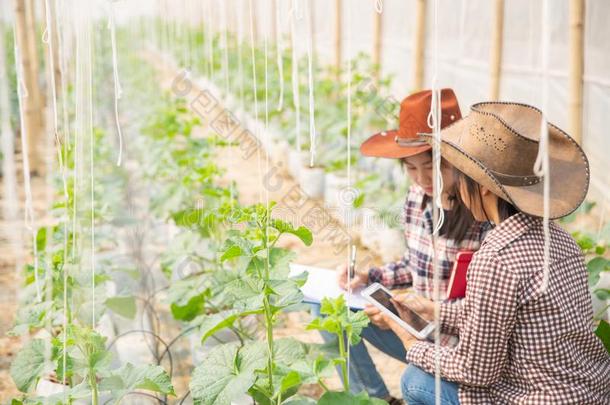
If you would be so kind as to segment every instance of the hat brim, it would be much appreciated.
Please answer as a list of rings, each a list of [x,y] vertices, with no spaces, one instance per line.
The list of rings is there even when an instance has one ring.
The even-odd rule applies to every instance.
[[[370,157],[391,158],[397,159],[409,157],[431,149],[431,145],[420,145],[412,147],[407,147],[398,145],[395,139],[398,133],[396,129],[375,134],[360,145],[360,151],[362,155]]]
[[[589,166],[586,156],[578,144],[564,132],[549,123],[549,177],[550,181],[549,206],[549,217],[553,219],[560,218],[570,214],[584,201],[589,185]],[[509,186],[501,184],[491,172],[481,161],[465,152],[459,145],[460,136],[469,136],[468,129],[470,125],[469,116],[461,120],[441,131],[441,155],[451,164],[476,182],[488,189],[501,198],[511,203],[520,211],[533,216],[542,217],[544,213],[544,180],[532,185],[524,186]],[[435,142],[432,134],[418,134],[431,144]]]

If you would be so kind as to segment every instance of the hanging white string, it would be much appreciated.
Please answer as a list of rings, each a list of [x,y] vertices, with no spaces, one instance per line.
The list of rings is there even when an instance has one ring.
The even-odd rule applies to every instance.
[[[255,42],[254,33],[254,13],[252,0],[249,0],[249,8],[250,30],[251,59],[252,69],[252,77],[253,81],[252,88],[254,99],[254,117],[256,122],[255,133],[256,138],[260,140],[260,135],[258,121],[258,104],[256,74]],[[257,164],[259,173],[262,173],[261,162],[261,153],[260,146],[257,150]],[[259,203],[262,202],[262,186],[258,188],[259,194]]]
[[[444,220],[442,201],[442,196],[443,184],[441,172],[441,153],[440,155],[441,139],[440,133],[442,112],[441,109],[441,93],[437,86],[438,64],[438,32],[439,28],[438,19],[438,0],[434,0],[434,17],[433,46],[434,58],[432,82],[432,97],[430,113],[428,117],[428,125],[432,128],[434,141],[432,150],[433,164],[433,201],[432,205],[433,217],[433,230],[432,239],[433,247],[432,251],[433,265],[433,296],[435,304],[434,317],[435,326],[434,333],[435,390],[435,401],[436,405],[441,405],[441,387],[440,346],[440,273],[438,253],[436,248],[438,245],[438,234]]]
[[[300,100],[299,66],[299,60],[297,50],[296,22],[299,18],[300,7],[299,4],[299,0],[293,0],[292,5],[290,23],[291,21],[291,32],[292,48],[291,52],[292,64],[292,80],[293,100],[293,104],[295,108],[296,130],[296,143],[298,154],[300,157],[301,147],[301,123]]]
[[[281,111],[283,109],[284,87],[283,57],[283,50],[281,36],[281,12],[280,5],[274,2],[275,8],[276,32],[276,48],[277,62],[279,77],[280,87],[280,91],[277,108],[277,111]]]
[[[351,173],[351,120],[352,116],[351,105],[352,70],[351,61],[351,7],[347,7],[346,17],[347,21],[346,27],[347,31],[345,36],[346,40],[346,47],[347,55],[346,59],[347,69],[347,101],[346,112],[347,138],[346,142],[347,150],[347,191],[346,195],[354,197],[348,199],[347,216],[348,220],[348,233],[349,235],[347,247],[348,263],[350,263],[350,268],[348,271],[348,291],[346,303],[348,308],[350,308],[351,286],[351,278],[352,274],[351,264],[354,263],[356,255],[356,247],[353,243],[352,238],[352,227],[353,203],[356,197],[352,190]],[[351,357],[349,347],[350,343],[348,341],[347,360],[347,370],[350,370]],[[348,384],[350,380],[348,372],[347,378]],[[348,310],[348,318],[352,312]]]
[[[213,9],[212,0],[208,0],[206,3],[208,7],[207,13],[207,36],[206,40],[208,53],[208,76],[211,81],[213,81],[214,73],[214,61],[213,38],[213,27],[212,29],[213,15],[212,16]]]
[[[228,95],[229,93],[229,81],[228,42],[227,37],[228,25],[227,10],[226,1],[221,1],[221,6],[223,29],[222,33],[223,51],[223,70],[225,81],[225,94]]]
[[[377,13],[381,14],[383,11],[383,0],[375,0],[375,9]]]
[[[108,28],[110,32],[112,54],[114,89],[115,96],[114,97],[114,112],[119,144],[119,152],[116,165],[120,166],[122,161],[123,141],[122,131],[119,119],[118,103],[122,96],[122,89],[119,78],[118,63],[117,53],[116,36],[115,22],[113,1],[110,0],[109,7]]]
[[[316,154],[316,139],[315,116],[314,86],[313,77],[313,43],[312,21],[311,22],[312,17],[311,8],[309,2],[306,2],[306,10],[308,19],[307,30],[308,34],[307,39],[308,75],[309,97],[309,121],[310,143],[310,166],[313,168]]]
[[[242,53],[242,47],[244,34],[243,25],[244,24],[243,7],[241,7],[241,0],[237,12],[237,50],[238,64],[239,86],[240,104],[242,112],[245,110],[244,85],[243,58]]]
[[[62,126],[64,133],[64,145],[63,149],[66,157],[70,141],[69,130],[70,132],[67,103],[68,104],[66,68],[66,57],[67,53],[64,49],[65,42],[63,40],[64,31],[62,29],[63,25],[61,20],[65,6],[62,0],[62,8],[59,4],[59,0],[55,0],[55,13],[57,32],[59,64],[61,78],[62,96],[62,122]],[[67,264],[68,260],[68,221],[66,221],[64,231],[64,240],[63,265],[62,269],[63,277],[62,290],[63,314],[62,325],[63,331],[62,356],[63,360],[62,362],[63,370],[66,370],[67,364],[67,329],[69,313],[68,312],[68,268]],[[67,376],[65,372],[62,381],[64,387],[64,394],[67,394]],[[69,202],[67,184],[64,184],[64,198]],[[69,219],[69,204],[66,204],[66,215]],[[67,170],[64,166],[63,176],[65,179]]]
[[[550,178],[548,148],[549,139],[548,126],[546,118],[546,112],[548,108],[548,74],[549,64],[548,53],[550,45],[550,28],[549,30],[550,6],[548,0],[543,0],[542,7],[542,44],[541,48],[542,60],[542,79],[543,84],[542,95],[542,112],[540,128],[540,139],[538,152],[533,169],[535,175],[542,177],[543,187],[543,233],[544,237],[543,252],[543,278],[541,286],[539,290],[541,294],[546,292],[549,283],[550,261],[550,231],[549,227],[550,199]]]
[[[41,291],[39,281],[39,265],[36,238],[36,231],[34,228],[35,221],[32,200],[30,169],[29,158],[28,154],[29,148],[27,136],[29,136],[25,124],[25,114],[23,100],[29,96],[23,77],[23,65],[19,63],[21,59],[20,49],[17,44],[16,34],[14,34],[14,43],[15,67],[17,79],[17,89],[20,120],[20,129],[22,153],[22,167],[24,183],[25,200],[24,203],[25,207],[24,214],[24,225],[27,231],[31,233],[34,258],[34,275],[37,301],[42,302]],[[17,32],[15,25],[14,32]]]
[[[96,288],[95,275],[96,271],[95,260],[95,183],[95,174],[94,170],[95,166],[95,158],[94,151],[95,141],[93,123],[93,69],[92,46],[91,15],[87,13],[86,27],[87,37],[87,60],[88,80],[87,84],[88,90],[87,95],[89,103],[89,113],[88,130],[89,134],[90,150],[90,197],[91,201],[90,214],[91,218],[90,223],[91,228],[90,235],[91,250],[90,254],[91,266],[92,308],[92,328],[94,328],[96,323],[95,312],[96,314]]]

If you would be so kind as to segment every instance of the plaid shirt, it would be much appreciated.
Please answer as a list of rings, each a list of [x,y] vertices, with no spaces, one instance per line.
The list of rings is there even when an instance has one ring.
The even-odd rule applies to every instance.
[[[503,222],[489,234],[469,266],[467,295],[460,304],[441,304],[441,325],[445,330],[458,331],[459,343],[455,348],[443,347],[439,349],[442,378],[460,383],[460,404],[610,404],[610,359],[601,342],[593,333],[593,312],[587,282],[587,273],[581,252],[573,239],[557,225],[551,223],[550,273],[548,290],[543,295],[539,291],[543,277],[543,230],[541,220],[522,214],[516,214]],[[435,367],[435,346],[427,342],[417,342],[407,353],[406,360],[434,374]]]
[[[434,284],[433,251],[432,239],[433,221],[431,200],[425,197],[424,189],[414,184],[409,190],[403,210],[404,232],[407,249],[402,259],[396,262],[389,263],[381,267],[377,267],[369,269],[369,281],[379,283],[390,289],[410,287],[417,293],[427,298],[433,299]],[[440,293],[443,298],[447,289],[453,265],[458,251],[465,250],[475,251],[479,249],[480,243],[489,225],[476,222],[471,228],[462,242],[458,246],[455,241],[442,236],[438,236],[436,249],[440,273]]]

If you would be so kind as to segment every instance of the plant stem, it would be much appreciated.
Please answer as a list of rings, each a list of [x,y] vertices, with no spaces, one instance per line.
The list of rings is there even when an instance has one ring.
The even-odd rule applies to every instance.
[[[339,346],[340,357],[342,360],[341,366],[344,389],[347,392],[349,392],[349,383],[347,365],[347,358],[345,346],[343,329],[339,332],[341,333],[337,334],[338,338]]]
[[[273,336],[273,315],[271,311],[271,307],[269,302],[269,298],[265,292],[265,296],[263,300],[264,305],[266,333],[268,350],[268,361],[267,368],[269,383],[270,392],[273,393],[273,369],[274,359]]]
[[[609,308],[610,308],[610,303],[603,308],[603,309],[599,311],[594,315],[594,319],[601,319],[601,316],[602,318],[604,312]]]
[[[269,264],[269,254],[268,233],[267,231],[268,223],[265,223],[263,228],[263,243],[267,253],[265,261],[264,288],[264,298],[263,298],[265,318],[266,335],[267,339],[268,353],[267,369],[269,382],[269,390],[272,396],[274,391],[273,386],[273,374],[274,356],[273,333],[273,315],[271,306],[269,300],[269,295],[267,285],[270,273]],[[269,215],[268,211],[265,215]]]
[[[99,401],[98,396],[98,390],[96,376],[94,372],[90,372],[89,375],[89,382],[91,387],[92,397],[92,405],[98,405]]]

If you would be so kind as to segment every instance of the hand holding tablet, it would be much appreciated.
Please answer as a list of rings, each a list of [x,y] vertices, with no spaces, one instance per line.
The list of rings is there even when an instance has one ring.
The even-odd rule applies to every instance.
[[[362,291],[362,296],[368,301],[388,316],[399,325],[415,337],[419,339],[425,339],[431,333],[434,328],[434,324],[425,319],[423,315],[416,312],[408,307],[393,300],[394,297],[391,292],[380,284],[375,283]]]

